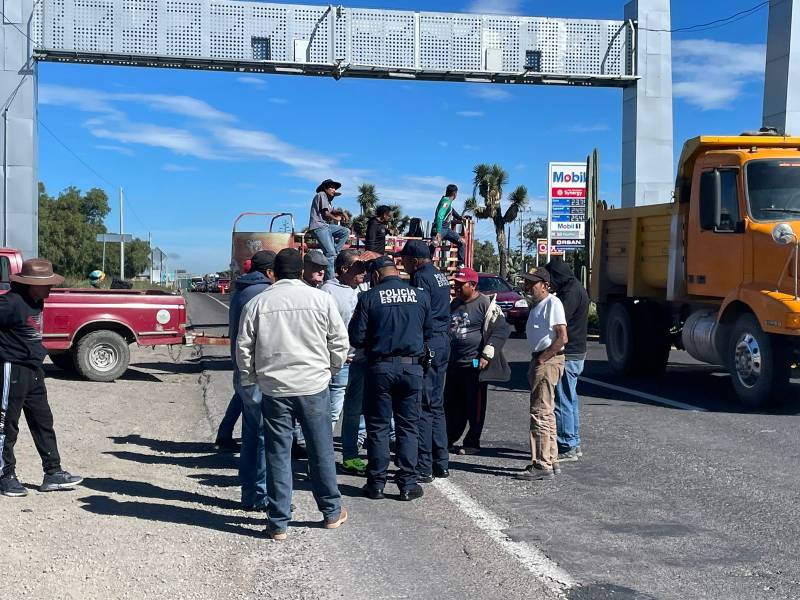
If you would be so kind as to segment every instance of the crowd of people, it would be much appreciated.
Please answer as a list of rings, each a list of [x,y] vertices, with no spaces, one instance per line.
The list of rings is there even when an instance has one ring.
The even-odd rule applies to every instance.
[[[314,497],[327,529],[337,528],[349,518],[338,489],[333,433],[341,418],[341,471],[367,477],[362,491],[369,499],[382,500],[392,459],[396,467],[394,478],[402,502],[424,496],[422,484],[449,477],[449,456],[480,454],[489,383],[509,381],[512,373],[503,351],[511,330],[493,296],[478,292],[478,273],[460,264],[452,282],[433,265],[431,246],[421,240],[409,240],[394,257],[384,255],[387,212],[380,206],[370,221],[368,250],[343,249],[350,231],[341,224],[343,213],[332,206],[341,184],[328,179],[320,185],[312,202],[309,228],[323,251],[260,251],[251,258],[250,272],[237,279],[229,315],[235,394],[217,433],[218,448],[235,449],[231,434],[239,412],[243,415],[240,472],[244,508],[267,511],[267,536],[277,540],[286,539],[292,508],[292,452],[305,455]],[[560,471],[559,462],[577,460],[581,455],[576,384],[585,357],[589,299],[585,290],[560,259],[523,275],[525,292],[531,307],[526,332],[530,348],[530,464],[515,477],[533,481],[552,479]],[[451,208],[458,189],[451,184],[436,209],[434,243],[445,239],[463,247],[463,241],[447,224],[463,218]],[[397,258],[410,279],[402,278]],[[367,462],[359,456],[365,447]]]

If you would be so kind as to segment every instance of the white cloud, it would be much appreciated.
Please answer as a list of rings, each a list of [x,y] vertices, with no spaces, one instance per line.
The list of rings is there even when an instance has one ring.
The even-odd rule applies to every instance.
[[[611,129],[608,123],[600,122],[599,123],[587,124],[576,124],[569,127],[566,131],[577,133],[587,133],[607,131]]]
[[[468,110],[470,111],[458,111],[456,114],[457,116],[467,118],[476,118],[481,117],[485,114],[480,111],[474,111]]]
[[[129,156],[133,156],[135,152],[131,149],[126,147],[121,146],[109,145],[95,145],[94,148],[101,150],[120,153],[121,154]]]
[[[742,93],[747,84],[763,79],[765,64],[765,46],[761,44],[744,44],[703,39],[675,40],[672,45],[673,65],[673,95],[703,110],[728,108]]]
[[[237,81],[244,84],[251,85],[257,87],[262,87],[266,85],[266,79],[253,76],[241,76],[237,77]]]
[[[278,97],[273,97],[269,99],[270,102],[274,104],[283,105],[288,103],[288,100],[284,98]]]
[[[522,14],[522,0],[472,0],[466,10],[471,13],[488,14]]]
[[[90,131],[95,137],[112,140],[125,144],[135,143],[170,150],[180,155],[193,156],[198,158],[213,159],[219,158],[205,140],[186,130],[145,123],[125,123],[114,128],[99,126],[90,127]]]
[[[197,167],[180,165],[175,164],[171,163],[166,163],[162,166],[162,170],[169,172],[189,172],[198,171]]]
[[[476,98],[489,101],[506,101],[512,99],[513,95],[510,91],[501,88],[499,84],[489,84],[484,86],[476,87],[470,91],[470,95]]]
[[[172,113],[199,119],[217,121],[235,121],[236,117],[211,107],[208,103],[188,96],[171,96],[156,94],[114,94],[108,96],[109,101],[134,102],[143,104],[154,110]]]

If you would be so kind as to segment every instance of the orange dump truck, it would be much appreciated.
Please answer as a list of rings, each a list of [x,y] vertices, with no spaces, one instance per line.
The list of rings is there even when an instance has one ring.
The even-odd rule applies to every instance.
[[[609,363],[619,373],[660,373],[665,369],[672,344],[701,361],[724,366],[730,372],[735,393],[744,404],[755,407],[785,397],[793,366],[800,356],[800,304],[798,274],[800,223],[800,137],[783,137],[764,131],[736,136],[702,136],[686,141],[680,160],[673,203],[597,212],[591,293],[598,306],[601,325],[601,340],[606,346]]]

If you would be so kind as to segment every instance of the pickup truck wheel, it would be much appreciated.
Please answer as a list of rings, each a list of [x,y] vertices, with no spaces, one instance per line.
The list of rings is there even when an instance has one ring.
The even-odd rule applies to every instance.
[[[64,371],[70,372],[74,372],[76,368],[73,355],[71,351],[66,351],[64,352],[54,352],[49,354],[49,357],[55,366]]]
[[[89,380],[101,382],[110,382],[115,380],[127,370],[130,358],[130,352],[128,344],[124,338],[117,333],[112,331],[103,330],[89,333],[78,342],[75,359],[76,365],[80,374]]]
[[[749,408],[761,408],[778,399],[780,394],[789,385],[791,366],[790,356],[779,339],[763,332],[755,316],[751,314],[744,314],[739,317],[732,329],[726,358],[734,389],[741,403]]]
[[[630,374],[635,370],[636,362],[636,337],[634,333],[630,307],[625,304],[619,302],[612,304],[609,310],[606,323],[606,348],[609,365],[617,374]]]

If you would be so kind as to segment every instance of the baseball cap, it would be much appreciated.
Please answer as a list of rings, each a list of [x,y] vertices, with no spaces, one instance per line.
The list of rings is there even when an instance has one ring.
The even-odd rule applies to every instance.
[[[279,279],[290,278],[299,278],[302,270],[302,260],[298,249],[284,248],[277,253],[274,263],[274,270],[276,275]]]
[[[371,261],[368,265],[368,272],[370,273],[378,271],[386,267],[391,267],[396,268],[396,265],[393,259],[387,256],[381,256]]]
[[[463,283],[469,282],[477,284],[479,279],[478,274],[474,269],[463,267],[456,274],[454,278],[455,281]]]
[[[316,250],[313,250],[306,253],[304,257],[303,262],[305,267],[315,267],[318,269],[323,268],[327,268],[328,264],[328,260],[321,252]]]
[[[276,256],[275,252],[267,250],[262,250],[254,254],[250,261],[250,267],[248,272],[255,271],[263,271],[269,269],[273,270]]]
[[[529,272],[522,275],[523,279],[527,280],[532,282],[543,281],[549,284],[550,282],[550,274],[548,270],[543,267],[538,267],[533,269]]]
[[[398,255],[412,258],[425,259],[430,259],[431,257],[429,246],[424,242],[420,240],[408,240]]]

